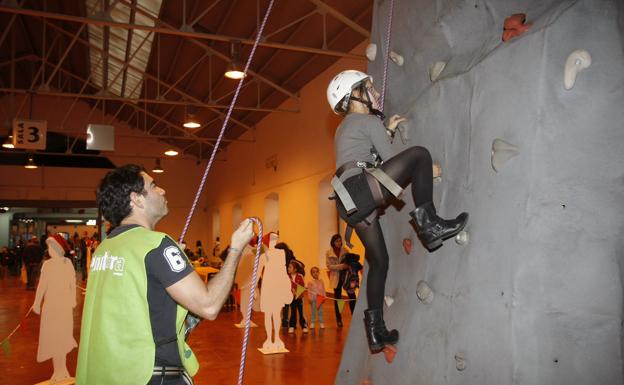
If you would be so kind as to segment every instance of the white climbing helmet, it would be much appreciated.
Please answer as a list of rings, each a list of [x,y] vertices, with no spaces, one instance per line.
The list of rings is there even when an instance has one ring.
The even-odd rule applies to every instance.
[[[336,75],[330,82],[327,89],[327,97],[329,105],[336,114],[341,114],[338,108],[340,102],[347,96],[348,96],[356,85],[367,78],[373,80],[370,76],[360,71],[354,70],[345,70]]]

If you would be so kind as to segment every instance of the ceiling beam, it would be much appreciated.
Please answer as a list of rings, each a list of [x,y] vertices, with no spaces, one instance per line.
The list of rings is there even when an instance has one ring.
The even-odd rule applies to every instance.
[[[349,27],[370,40],[371,35],[370,32],[343,14],[327,4],[321,0],[307,0],[314,4],[318,7]]]
[[[213,104],[189,102],[181,100],[152,99],[150,98],[134,98],[120,97],[113,94],[89,94],[47,90],[19,89],[21,88],[0,87],[0,92],[11,94],[30,94],[46,96],[95,100],[104,100],[128,103],[158,104],[169,105],[207,107],[214,108],[227,109],[229,106]],[[296,113],[300,111],[296,110],[278,109],[255,107],[237,107],[238,110],[261,112],[281,112]]]
[[[131,29],[149,31],[171,35],[203,40],[213,40],[217,41],[230,42],[235,40],[247,45],[253,45],[255,41],[250,39],[221,35],[197,32],[190,32],[177,29],[128,23],[123,23],[107,20],[103,20],[86,17],[57,13],[24,8],[13,8],[0,5],[0,12],[12,14],[20,14],[28,16],[67,21],[72,22],[125,29]],[[296,46],[278,43],[264,42],[260,42],[259,46],[270,48],[302,52],[345,58],[366,60],[364,56],[360,55],[311,47]],[[127,3],[122,0],[121,3]]]

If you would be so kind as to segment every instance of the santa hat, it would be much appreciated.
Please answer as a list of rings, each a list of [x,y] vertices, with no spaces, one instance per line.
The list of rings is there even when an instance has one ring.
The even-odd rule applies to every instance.
[[[65,252],[69,251],[70,250],[70,246],[67,242],[62,235],[57,233],[48,238],[51,238],[59,244]]]
[[[270,237],[273,234],[277,235],[277,233],[275,232],[270,232],[266,234],[262,237],[262,242],[267,248],[269,247]]]

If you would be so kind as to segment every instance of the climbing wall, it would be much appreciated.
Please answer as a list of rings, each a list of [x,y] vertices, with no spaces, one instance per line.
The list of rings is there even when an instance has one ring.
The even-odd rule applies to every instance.
[[[470,222],[460,243],[449,239],[441,249],[429,254],[421,245],[408,221],[413,206],[409,194],[403,208],[389,208],[381,220],[391,257],[386,293],[393,305],[384,308],[387,325],[400,331],[398,354],[390,365],[381,354],[369,355],[362,322],[365,296],[358,302],[335,384],[403,385],[624,384],[622,356],[624,214],[624,0],[598,1],[529,0],[525,1],[395,0],[391,47],[395,61],[389,61],[385,113],[398,113],[409,118],[402,136],[394,140],[398,151],[409,145],[425,145],[442,169],[441,179],[434,184],[434,201],[442,217],[453,217],[461,211],[470,212]],[[378,86],[382,82],[387,18],[390,0],[376,1],[369,58],[369,70]],[[526,13],[526,24],[515,25],[502,42],[505,18],[517,13]]]

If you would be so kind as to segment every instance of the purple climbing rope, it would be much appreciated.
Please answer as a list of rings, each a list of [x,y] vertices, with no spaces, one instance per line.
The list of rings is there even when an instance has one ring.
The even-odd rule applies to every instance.
[[[253,217],[249,219],[257,224],[259,229],[258,234],[258,238],[256,248],[256,254],[253,269],[249,299],[249,303],[245,319],[245,328],[239,370],[238,385],[242,385],[243,383],[244,369],[245,365],[249,334],[251,322],[251,314],[254,300],[257,278],[257,273],[261,249],[263,233],[263,229],[261,221],[257,218]]]
[[[391,0],[389,6],[385,46],[384,64],[383,71],[383,78],[381,91],[380,102],[380,111],[383,112],[384,110],[385,94],[387,77],[388,69],[388,63],[390,51],[390,42],[392,23],[393,12],[394,4],[394,0]]]
[[[209,171],[216,155],[216,152],[221,142],[228,122],[244,81],[245,77],[242,77],[239,82],[232,100],[229,107],[219,135],[208,163],[203,174],[201,181],[181,234],[179,238],[179,243],[182,243],[188,230],[189,225],[204,187],[207,177]],[[271,0],[268,7],[249,56],[245,65],[244,72],[246,74],[250,66],[251,61],[258,45],[268,18],[273,6],[274,0]]]

